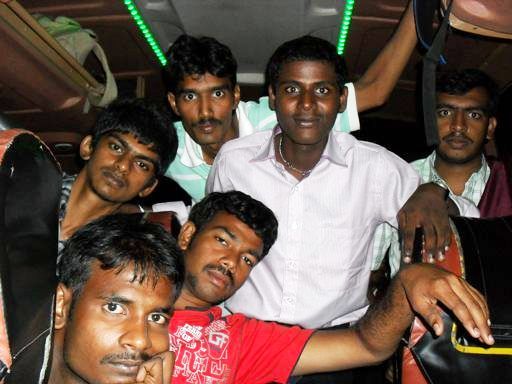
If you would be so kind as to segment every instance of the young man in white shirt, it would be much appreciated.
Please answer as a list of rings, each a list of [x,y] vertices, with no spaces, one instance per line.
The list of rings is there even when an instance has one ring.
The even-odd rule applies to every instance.
[[[262,319],[312,328],[325,328],[357,321],[367,310],[366,295],[370,270],[374,230],[379,223],[388,222],[397,227],[397,214],[419,185],[419,177],[412,167],[394,154],[375,144],[358,141],[349,134],[332,130],[337,113],[344,110],[347,98],[342,59],[337,55],[335,47],[327,41],[308,35],[282,44],[271,57],[268,68],[270,106],[275,109],[279,124],[273,131],[261,132],[225,143],[216,157],[207,185],[207,192],[237,190],[242,191],[263,202],[276,214],[281,226],[280,234],[268,257],[253,272],[245,285],[225,304],[229,310]],[[442,253],[449,236],[444,190],[436,185],[424,185],[410,200],[400,215],[401,227],[409,232],[406,247],[410,253],[415,228],[420,225],[426,229],[426,251],[433,254]],[[414,215],[408,210],[416,203]]]

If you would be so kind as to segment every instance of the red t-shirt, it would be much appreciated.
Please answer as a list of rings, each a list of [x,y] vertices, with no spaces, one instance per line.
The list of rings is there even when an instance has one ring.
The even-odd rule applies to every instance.
[[[273,323],[248,318],[242,314],[238,314],[222,317],[220,307],[214,307],[207,310],[179,310],[174,313],[169,326],[171,350],[176,353],[172,384],[223,384],[234,383],[238,384],[278,383],[286,383],[303,349],[313,330],[305,330],[297,326],[289,327]]]

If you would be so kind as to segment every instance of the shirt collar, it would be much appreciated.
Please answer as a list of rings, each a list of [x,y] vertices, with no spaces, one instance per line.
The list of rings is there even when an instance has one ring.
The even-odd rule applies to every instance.
[[[190,136],[183,127],[185,134],[185,144],[183,153],[180,160],[182,164],[188,167],[196,167],[202,165],[207,165],[204,159],[201,147]],[[236,118],[238,119],[239,133],[239,137],[243,137],[252,133],[250,129],[248,129],[249,120],[244,114],[240,112],[240,108],[237,108],[235,112],[236,112]]]
[[[198,144],[191,138],[189,134],[185,132],[184,139],[185,143],[183,152],[180,159],[181,163],[187,167],[196,167],[207,163],[203,159],[202,151],[200,145]]]
[[[337,138],[332,131],[329,134],[328,141],[321,157],[341,166],[347,166],[346,158],[345,155],[348,148],[344,148],[343,142],[338,142]],[[281,129],[278,124],[273,130],[272,134],[266,142],[259,149],[251,161],[263,161],[269,159],[275,159],[276,157],[275,153],[274,138],[283,131]]]
[[[490,175],[490,169],[484,155],[482,153],[481,158],[481,167],[477,171],[473,172],[466,182],[466,186],[471,180],[476,180],[482,182],[483,184],[487,183],[488,179]],[[448,189],[448,186],[444,180],[440,176],[437,171],[435,167],[435,161],[437,155],[435,149],[429,157],[429,165],[435,178],[436,178],[435,182],[442,182]]]

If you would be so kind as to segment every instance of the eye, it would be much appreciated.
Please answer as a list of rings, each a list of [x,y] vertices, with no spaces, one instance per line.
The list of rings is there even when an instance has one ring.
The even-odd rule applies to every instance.
[[[109,144],[109,148],[115,152],[120,153],[122,152],[123,148],[118,143],[114,142],[110,142]]]
[[[478,120],[482,118],[482,113],[477,111],[469,111],[468,113],[468,117],[473,120]]]
[[[115,314],[123,314],[124,312],[124,310],[122,306],[118,303],[112,302],[110,302],[104,305],[103,304],[103,309],[110,313]]]
[[[222,98],[225,94],[226,93],[222,90],[215,90],[213,93],[213,97],[216,98]]]
[[[195,94],[191,92],[187,92],[182,95],[182,98],[186,101],[192,101],[196,99],[196,95]]]
[[[223,238],[219,236],[215,236],[215,239],[216,241],[224,246],[227,246],[228,245],[227,241]]]
[[[160,325],[164,325],[168,323],[169,319],[168,317],[161,313],[151,313],[148,318],[150,321]]]
[[[443,108],[444,109],[438,109],[437,111],[437,115],[440,117],[447,117],[451,114],[451,110]]]
[[[242,259],[245,263],[246,264],[251,268],[255,266],[256,263],[249,257],[244,255],[243,257],[242,255]]]
[[[284,88],[285,93],[290,94],[295,94],[299,92],[299,91],[298,87],[291,85]]]
[[[148,163],[144,161],[138,160],[136,162],[137,167],[138,167],[144,171],[146,172],[150,171],[150,167]]]
[[[316,89],[316,93],[321,95],[325,95],[329,93],[331,91],[326,87],[319,87]]]

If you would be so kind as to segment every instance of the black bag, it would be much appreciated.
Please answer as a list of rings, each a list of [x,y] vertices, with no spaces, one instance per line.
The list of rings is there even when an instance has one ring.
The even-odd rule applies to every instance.
[[[429,383],[479,384],[486,383],[512,383],[512,285],[510,281],[512,270],[512,216],[493,219],[476,219],[456,217],[452,220],[456,244],[451,246],[457,248],[462,276],[486,297],[490,310],[492,323],[491,328],[495,343],[492,347],[485,346],[470,336],[460,324],[445,314],[443,318],[446,332],[440,337],[436,337],[427,331],[412,348],[412,352],[422,372]]]

